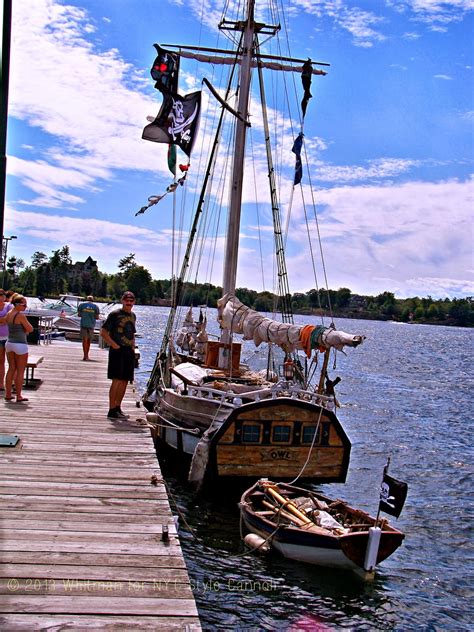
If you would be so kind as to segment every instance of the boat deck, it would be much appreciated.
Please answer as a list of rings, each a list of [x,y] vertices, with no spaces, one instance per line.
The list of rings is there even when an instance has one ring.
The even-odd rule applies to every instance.
[[[20,437],[15,447],[0,447],[0,630],[86,629],[117,630],[201,630],[197,611],[168,499],[143,409],[136,407],[136,395],[130,385],[122,407],[131,416],[128,421],[106,419],[109,382],[106,378],[107,351],[92,346],[90,362],[83,362],[81,344],[54,342],[48,345],[30,346],[30,354],[44,357],[34,376],[42,381],[36,390],[25,390],[23,394],[30,402],[23,404],[0,401],[0,434]],[[169,543],[162,540],[163,526],[169,530]]]

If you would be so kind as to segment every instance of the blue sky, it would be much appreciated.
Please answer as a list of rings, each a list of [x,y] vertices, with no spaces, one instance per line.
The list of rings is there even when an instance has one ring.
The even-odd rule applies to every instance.
[[[285,6],[290,55],[331,63],[327,77],[315,77],[304,130],[312,180],[315,185],[329,287],[367,294],[391,291],[398,296],[473,296],[472,220],[473,124],[473,4],[471,0],[295,0]],[[154,42],[223,47],[224,41],[215,28],[223,3],[212,0],[75,0],[25,0],[14,2],[9,113],[7,203],[4,233],[18,235],[8,251],[30,263],[34,250],[47,253],[68,243],[74,261],[93,256],[102,271],[115,272],[120,258],[134,251],[137,262],[150,270],[154,278],[170,278],[172,195],[140,217],[133,216],[150,195],[162,193],[171,180],[166,163],[166,147],[140,139],[147,115],[156,115],[161,99],[149,75]],[[252,204],[252,187],[244,193],[243,252],[237,285],[263,289]],[[297,211],[287,242],[290,290],[306,291],[316,286],[302,244],[304,230]],[[200,78],[212,72],[185,61],[180,78],[181,94],[200,88]],[[187,186],[188,201],[195,190],[191,170]],[[217,260],[212,280],[219,284],[221,263]],[[264,234],[269,224],[264,211],[260,226]],[[290,135],[288,153],[282,160],[293,163]],[[265,279],[265,289],[272,289],[271,280]],[[263,13],[267,2],[258,4]]]

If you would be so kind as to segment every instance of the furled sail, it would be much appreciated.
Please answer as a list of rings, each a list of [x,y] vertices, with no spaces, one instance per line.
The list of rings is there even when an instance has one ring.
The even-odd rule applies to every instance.
[[[275,321],[244,305],[233,295],[228,293],[218,301],[218,322],[222,328],[238,334],[243,334],[244,340],[253,340],[257,347],[263,342],[270,342],[278,345],[287,353],[303,349],[309,358],[313,349],[325,349],[334,348],[341,350],[346,346],[356,347],[364,341],[365,336],[349,334],[331,327],[308,325],[297,325]]]
[[[179,54],[181,57],[185,57],[208,63],[224,65],[233,65],[242,63],[240,58],[235,58],[235,55],[225,57],[187,51],[180,47]],[[275,70],[301,73],[304,69],[304,65],[289,65],[280,63],[276,61],[263,61],[263,57],[260,55],[258,59],[254,59],[250,62],[252,67],[257,68],[260,64],[260,67]],[[310,74],[319,75],[327,75],[325,71],[319,69],[311,68]]]

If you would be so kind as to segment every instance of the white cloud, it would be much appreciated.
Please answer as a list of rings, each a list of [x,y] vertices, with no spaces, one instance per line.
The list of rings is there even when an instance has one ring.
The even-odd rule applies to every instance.
[[[472,265],[472,213],[474,189],[472,179],[462,182],[454,180],[440,183],[412,182],[401,185],[379,186],[338,187],[318,192],[319,220],[331,287],[349,286],[355,292],[372,293],[368,288],[395,291],[400,295],[459,295],[460,287],[473,287],[470,282]],[[305,255],[299,254],[290,258],[289,268],[296,273],[304,265]],[[291,229],[291,237],[303,243],[306,239],[306,228],[300,225]],[[424,280],[416,288],[414,278]],[[438,282],[440,278],[444,279],[442,289]]]
[[[397,176],[408,171],[413,168],[421,165],[420,161],[408,159],[381,158],[375,160],[369,161],[367,167],[361,166],[337,166],[321,163],[318,166],[318,180],[325,182],[351,182],[374,179],[382,179]]]
[[[436,74],[438,75],[434,75],[435,80],[436,79],[439,79],[449,81],[453,78],[447,75],[441,74]]]
[[[66,193],[63,189],[84,189],[95,192],[97,188],[93,185],[95,178],[80,170],[55,166],[41,160],[29,161],[12,156],[8,160],[9,174],[17,177],[27,186],[39,196],[34,199],[23,203],[27,203],[32,205],[56,208],[68,204],[75,205],[84,201],[79,196]]]
[[[441,32],[446,32],[448,24],[462,21],[467,14],[473,10],[473,5],[471,0],[395,0],[396,3],[405,7],[412,12],[414,20],[427,24],[431,30]]]
[[[6,224],[6,230],[17,234],[19,238],[17,247],[21,248],[21,237],[29,237],[34,246],[29,251],[29,255],[34,250],[47,251],[61,244],[66,244],[70,247],[72,258],[82,260],[90,255],[99,260],[100,271],[117,272],[117,261],[128,252],[138,252],[137,261],[143,265],[148,265],[149,269],[159,276],[171,276],[169,263],[171,247],[171,238],[170,231],[165,230],[158,232],[134,224],[113,222],[103,220],[72,217],[65,214],[53,215],[23,211],[9,211]]]
[[[53,0],[23,0],[14,6],[11,64],[10,115],[24,121],[50,135],[56,144],[49,149],[49,160],[55,162],[58,170],[82,171],[85,179],[110,177],[110,169],[140,169],[166,172],[166,160],[157,160],[157,155],[166,156],[166,147],[142,141],[141,136],[147,113],[157,114],[161,100],[148,97],[143,90],[144,82],[130,65],[124,62],[117,50],[111,49],[103,53],[97,53],[85,38],[94,28],[85,11],[76,7],[56,4]],[[24,72],[31,67],[31,51],[34,51],[34,72]],[[34,178],[33,174],[26,184],[30,186]]]

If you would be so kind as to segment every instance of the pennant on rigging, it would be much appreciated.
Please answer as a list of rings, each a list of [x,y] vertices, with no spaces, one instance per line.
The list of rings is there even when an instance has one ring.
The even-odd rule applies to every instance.
[[[380,499],[379,510],[394,516],[398,518],[403,508],[406,499],[408,488],[407,483],[398,480],[387,474],[388,464],[384,469],[383,479],[380,490]]]
[[[147,209],[153,205],[157,204],[164,196],[165,198],[166,192],[165,194],[158,196],[150,196],[148,199],[149,202],[148,205],[142,207],[135,213],[135,217],[141,214],[144,214]]]
[[[303,118],[305,117],[307,105],[312,95],[310,91],[312,79],[312,64],[309,58],[303,65],[301,77],[304,91],[304,95],[301,104]]]
[[[168,153],[167,157],[168,163],[168,167],[171,172],[175,177],[176,175],[176,167],[177,157],[176,146],[172,144],[170,144],[168,148]]]
[[[155,88],[163,93],[176,93],[178,85],[179,55],[166,50],[162,48],[157,44],[154,44],[158,54],[153,63],[150,72],[152,77],[155,81]]]
[[[187,176],[187,170],[186,173],[180,178],[168,186],[163,194],[158,196],[157,195],[153,195],[148,198],[149,203],[145,206],[141,207],[134,215],[137,216],[145,213],[147,209],[156,204],[162,199],[169,193],[174,193],[179,186],[184,186]]]
[[[187,95],[183,97],[177,94],[165,94],[162,106],[155,120],[144,128],[142,138],[153,142],[173,144],[178,145],[189,157],[196,137],[199,120],[201,97],[201,90]]]
[[[303,171],[302,169],[301,152],[304,134],[300,132],[299,136],[295,140],[293,145],[292,150],[296,157],[295,167],[294,182],[293,181],[294,186],[300,183],[302,179]]]

